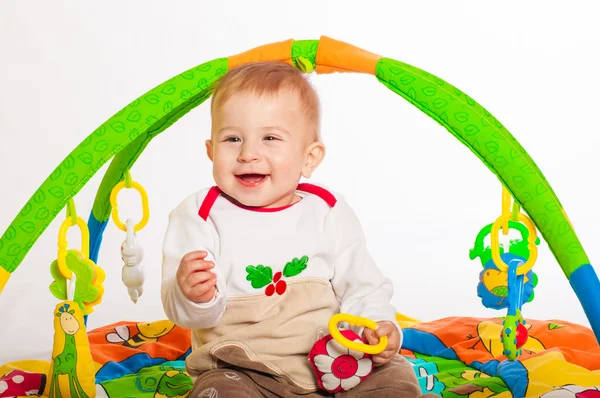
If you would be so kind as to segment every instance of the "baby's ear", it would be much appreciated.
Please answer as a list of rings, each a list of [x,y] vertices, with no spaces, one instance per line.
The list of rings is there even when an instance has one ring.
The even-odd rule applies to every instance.
[[[213,148],[212,141],[213,140],[209,139],[205,141],[206,151],[208,157],[212,162],[213,160]]]
[[[319,166],[323,159],[326,151],[323,142],[317,141],[307,147],[306,154],[305,163],[302,169],[302,176],[306,178],[310,178],[315,169]]]

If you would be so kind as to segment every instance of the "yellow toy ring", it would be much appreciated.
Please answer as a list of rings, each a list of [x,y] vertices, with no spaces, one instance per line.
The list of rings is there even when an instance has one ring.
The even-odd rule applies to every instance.
[[[72,271],[67,267],[66,260],[66,256],[68,247],[67,236],[68,229],[72,226],[78,226],[81,232],[82,248],[81,253],[87,258],[89,258],[89,231],[86,223],[82,218],[78,217],[74,218],[69,216],[62,223],[59,231],[58,246],[58,256],[57,261],[60,272],[66,279],[71,279],[72,275]],[[72,223],[74,219],[76,223]]]
[[[523,275],[532,269],[537,259],[537,248],[535,241],[537,237],[535,225],[534,225],[532,220],[524,214],[520,213],[518,215],[518,220],[526,225],[529,231],[528,242],[528,247],[530,254],[528,260],[523,264],[517,268],[517,275]],[[498,233],[502,225],[506,224],[512,219],[512,215],[509,213],[501,215],[493,224],[490,232],[491,236],[491,252],[493,261],[500,271],[504,272],[508,272],[508,265],[501,259],[499,245]]]
[[[387,346],[388,341],[387,336],[381,337],[379,342],[377,345],[373,346],[348,340],[340,332],[337,327],[338,323],[345,321],[353,325],[360,326],[364,326],[374,331],[375,331],[378,326],[376,322],[366,318],[345,314],[335,314],[330,320],[328,325],[331,336],[341,345],[346,348],[365,353],[375,355],[379,354],[384,351]]]
[[[149,219],[149,212],[148,197],[146,192],[142,186],[138,182],[130,181],[131,188],[132,188],[139,192],[142,202],[143,215],[142,219],[139,223],[135,225],[134,230],[136,232],[142,229],[147,223]],[[122,230],[126,232],[126,227],[124,223],[119,219],[117,201],[117,196],[121,189],[126,188],[126,182],[122,181],[114,187],[111,193],[110,198],[110,203],[113,208],[112,212],[112,216],[113,220],[117,226]]]

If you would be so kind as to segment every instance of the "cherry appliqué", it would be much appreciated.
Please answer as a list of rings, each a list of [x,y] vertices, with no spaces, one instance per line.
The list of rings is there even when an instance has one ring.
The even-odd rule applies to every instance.
[[[307,267],[309,258],[305,255],[300,258],[297,257],[286,263],[282,271],[279,271],[273,274],[273,270],[270,266],[266,266],[261,264],[255,266],[253,265],[246,266],[246,280],[250,281],[252,288],[259,289],[265,288],[265,295],[270,297],[276,293],[279,295],[283,295],[287,289],[287,282],[281,278],[289,278],[294,277],[302,273]]]
[[[280,279],[282,278],[282,272],[276,272],[273,278],[273,283],[269,284],[266,289],[264,293],[268,296],[271,296],[276,293],[281,296],[286,290],[287,288],[287,284],[284,280]]]

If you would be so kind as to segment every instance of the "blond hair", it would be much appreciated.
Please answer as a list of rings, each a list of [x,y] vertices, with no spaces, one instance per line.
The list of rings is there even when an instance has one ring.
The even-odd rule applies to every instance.
[[[258,96],[267,95],[274,95],[285,89],[297,92],[307,121],[313,131],[315,141],[320,141],[320,103],[316,91],[311,85],[300,70],[284,62],[265,61],[244,64],[233,69],[226,73],[217,83],[211,99],[211,115],[214,119],[217,110],[234,94],[239,92],[252,93]]]

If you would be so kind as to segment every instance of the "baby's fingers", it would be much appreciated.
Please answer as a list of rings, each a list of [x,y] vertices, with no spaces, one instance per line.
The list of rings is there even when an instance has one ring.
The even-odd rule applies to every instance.
[[[365,328],[365,329],[363,333],[363,337],[369,345],[376,345],[379,343],[379,339],[375,336],[375,332],[371,329]]]
[[[187,274],[200,271],[206,271],[210,269],[214,268],[215,264],[211,261],[201,260],[192,260],[185,264],[185,269]]]
[[[200,260],[205,259],[208,254],[206,251],[200,250],[196,250],[198,251],[193,251],[188,253],[182,257],[181,262],[181,263],[185,263],[194,260]]]
[[[212,261],[198,260],[192,260],[185,263],[182,263],[178,271],[177,276],[179,280],[180,284],[184,284],[186,279],[192,275],[197,272],[208,271],[216,267]]]
[[[392,334],[396,329],[394,325],[387,321],[382,322],[378,323],[378,326],[375,332],[376,337],[388,336]]]
[[[192,288],[199,284],[205,283],[210,280],[214,278],[216,282],[216,274],[215,274],[211,272],[204,272],[198,271],[200,272],[195,272],[188,276],[185,280],[185,285],[191,288]]]
[[[189,289],[189,294],[188,298],[195,302],[205,302],[210,300],[214,295],[216,283],[217,283],[216,278],[214,278],[202,283],[197,284]]]

